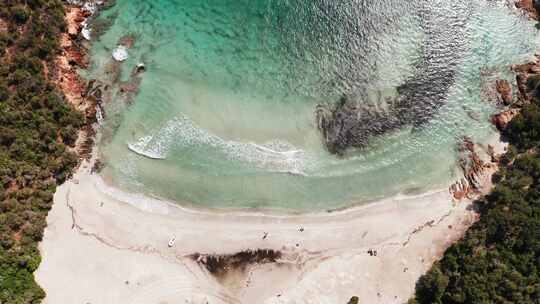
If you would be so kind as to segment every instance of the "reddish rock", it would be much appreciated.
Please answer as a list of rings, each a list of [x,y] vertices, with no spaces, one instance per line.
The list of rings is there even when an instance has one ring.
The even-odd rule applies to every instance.
[[[512,64],[511,69],[517,73],[524,73],[528,74],[529,73],[533,74],[537,71],[539,70],[538,63],[536,62],[528,62],[528,63],[513,65]]]
[[[449,191],[452,196],[456,201],[460,201],[468,197],[471,190],[467,181],[463,178],[450,186]]]
[[[539,67],[538,63],[535,63],[534,65],[530,67],[529,72],[533,74],[540,74],[540,65]]]
[[[512,89],[510,83],[506,80],[497,80],[496,82],[496,86],[497,92],[498,92],[501,99],[505,105],[510,105],[512,102]]]
[[[534,0],[518,0],[515,4],[517,8],[522,9],[532,18],[536,20],[540,20],[538,12],[535,7],[534,2]]]
[[[87,56],[76,47],[72,45],[73,46],[66,47],[65,52],[65,56],[68,61],[69,65],[74,65],[79,67],[85,69],[87,68],[89,64],[89,60]]]
[[[475,145],[471,138],[468,136],[464,136],[462,141],[458,149],[461,152],[474,152],[475,150]]]
[[[86,18],[82,15],[81,14],[77,15],[74,19],[74,20],[76,23],[80,23],[84,22]]]
[[[505,129],[510,121],[519,113],[519,109],[513,108],[501,112],[501,113],[492,116],[492,122],[497,128],[497,129],[501,131]]]
[[[129,49],[130,48],[135,44],[136,39],[134,35],[127,35],[120,38],[120,40],[118,42],[119,45],[122,45]]]
[[[92,12],[87,10],[81,10],[79,14],[79,16],[81,16],[85,18],[87,18],[91,16],[92,16]]]
[[[527,84],[526,86],[527,79],[528,77],[526,73],[520,73],[516,75],[516,80],[519,92],[520,99],[523,101],[527,101],[528,100],[527,91]]]
[[[80,19],[81,13],[81,9],[79,8],[73,8],[68,11],[66,15],[67,27],[67,31],[68,35],[72,37],[76,37],[80,31],[81,30],[81,26],[80,22],[83,22],[81,21],[75,21]]]
[[[466,198],[470,198],[474,195],[481,193],[483,185],[483,177],[486,172],[485,170],[491,165],[484,162],[476,151],[476,146],[470,137],[464,137],[459,146],[460,157],[459,158],[459,166],[461,167],[464,177],[449,187],[449,191],[453,198],[458,201]]]

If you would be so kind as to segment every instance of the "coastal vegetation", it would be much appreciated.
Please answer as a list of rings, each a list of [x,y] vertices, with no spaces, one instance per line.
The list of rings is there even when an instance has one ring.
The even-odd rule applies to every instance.
[[[540,144],[540,97],[538,87],[540,78],[531,75],[527,83],[528,89],[532,93],[531,103],[524,106],[521,111],[502,132],[509,143],[508,151],[501,159],[500,170],[494,177],[495,186],[491,193],[477,203],[481,219],[469,229],[462,240],[453,245],[446,251],[442,260],[436,263],[428,273],[420,278],[416,286],[416,299],[409,302],[423,304],[444,303],[540,303],[540,156],[538,148]]]
[[[44,291],[34,282],[33,273],[41,262],[37,244],[42,239],[46,221],[46,216],[51,207],[56,185],[66,180],[77,163],[78,157],[68,149],[75,143],[78,131],[84,121],[84,116],[71,108],[52,80],[57,72],[54,65],[54,59],[59,53],[59,38],[66,29],[63,4],[60,0],[5,0],[0,8],[0,303],[38,303],[44,296]]]
[[[0,292],[0,303],[37,303],[46,295],[33,279],[33,273],[41,261],[37,245],[42,238],[56,186],[67,179],[77,164],[77,156],[70,151],[84,122],[84,116],[73,109],[53,82],[55,70],[53,58],[59,54],[59,38],[66,28],[61,0],[6,0],[0,10]],[[416,298],[410,303],[539,303],[540,293],[540,158],[536,147],[540,144],[540,100],[534,100],[502,131],[510,143],[509,151],[501,158],[501,171],[495,176],[496,186],[492,193],[477,204],[482,217],[467,233],[463,239],[449,249],[443,258],[417,284]],[[223,265],[235,265],[242,261],[271,261],[279,257],[279,253],[258,251],[238,254],[231,257],[214,257],[205,260],[208,271]],[[539,81],[531,77],[528,88],[537,89]],[[352,297],[349,304],[359,303],[359,298]]]

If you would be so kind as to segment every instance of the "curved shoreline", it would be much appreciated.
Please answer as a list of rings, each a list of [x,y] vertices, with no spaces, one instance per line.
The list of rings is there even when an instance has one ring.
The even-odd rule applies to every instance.
[[[102,192],[119,201],[124,202],[144,211],[152,212],[151,208],[145,207],[143,205],[163,205],[160,209],[169,208],[177,208],[188,213],[213,214],[238,216],[240,215],[248,217],[253,216],[262,216],[282,218],[292,217],[337,215],[352,212],[378,204],[383,204],[388,201],[420,199],[434,194],[451,192],[449,193],[454,197],[450,199],[458,203],[466,197],[473,200],[483,193],[489,192],[488,189],[475,189],[480,193],[476,193],[471,189],[461,197],[458,197],[451,187],[454,180],[448,181],[448,187],[437,189],[431,189],[415,194],[398,193],[381,198],[359,202],[350,202],[341,207],[337,207],[332,209],[309,211],[304,209],[282,208],[246,207],[209,207],[188,202],[175,201],[146,193],[138,192],[129,192],[111,183],[101,176],[95,176],[94,180]],[[492,147],[494,155],[499,155],[505,152],[507,144],[501,141],[499,132],[496,132],[483,143],[474,146],[481,146],[480,153],[484,158],[489,157],[485,147]],[[486,161],[487,165],[497,166],[495,162]],[[94,147],[94,154],[99,154],[98,147]],[[90,160],[91,166],[96,162],[96,158]],[[456,169],[460,170],[456,163]],[[486,185],[480,185],[482,188]]]
[[[101,176],[94,176],[93,181],[99,191],[115,200],[132,206],[142,211],[161,214],[166,213],[165,208],[168,211],[176,209],[186,213],[202,215],[213,215],[243,217],[264,217],[280,219],[310,217],[327,217],[338,216],[349,213],[353,213],[377,205],[390,201],[401,201],[419,199],[437,194],[448,193],[447,188],[443,189],[433,190],[414,195],[398,194],[385,198],[364,203],[350,204],[344,207],[328,210],[323,210],[310,212],[302,210],[269,208],[252,208],[208,207],[192,204],[175,202],[157,197],[150,196],[142,193],[131,193],[107,184]],[[151,208],[157,205],[161,211]]]
[[[410,129],[381,140],[374,149],[358,155],[353,154],[345,161],[337,161],[326,153],[320,142],[316,128],[310,126],[309,139],[299,144],[307,149],[306,172],[317,177],[309,180],[279,174],[283,167],[292,172],[291,167],[305,167],[295,162],[262,154],[244,151],[244,147],[229,148],[227,140],[241,141],[242,145],[251,146],[249,140],[266,141],[267,133],[260,137],[236,131],[229,135],[216,132],[221,138],[201,136],[201,141],[189,131],[181,128],[169,129],[169,122],[183,117],[173,110],[162,119],[155,120],[159,115],[152,115],[151,121],[142,122],[146,108],[152,113],[163,113],[160,106],[152,103],[162,100],[156,93],[174,92],[174,98],[164,98],[171,102],[185,96],[174,88],[181,88],[190,104],[192,100],[187,96],[214,96],[213,90],[206,91],[198,83],[195,89],[184,90],[184,76],[178,77],[178,83],[169,77],[172,86],[158,81],[161,70],[160,58],[153,56],[161,53],[146,50],[149,41],[139,33],[138,38],[130,52],[131,59],[122,64],[123,76],[127,82],[128,73],[136,62],[148,60],[146,74],[141,74],[143,88],[140,96],[125,114],[109,120],[106,124],[115,125],[108,134],[104,160],[112,162],[105,171],[118,178],[114,183],[124,189],[153,194],[190,206],[200,203],[207,206],[218,205],[241,206],[274,205],[308,210],[312,205],[321,210],[339,208],[350,202],[378,200],[410,187],[430,185],[417,192],[445,186],[441,181],[448,180],[454,158],[454,137],[462,132],[459,122],[463,121],[476,127],[470,129],[479,137],[490,131],[488,120],[483,117],[485,105],[479,108],[472,106],[477,98],[468,98],[466,110],[460,108],[459,103],[441,119],[432,133],[431,126],[423,132],[415,133],[409,139]],[[94,59],[100,63],[100,67],[92,71],[93,77],[100,79],[107,77],[106,65],[112,49],[120,42],[117,38],[139,29],[131,29],[120,21],[125,19],[120,17],[117,24],[94,49],[100,55]],[[156,158],[162,155],[170,159],[165,162],[154,162],[126,152],[125,146],[147,137],[155,137],[141,154]],[[190,112],[203,128],[194,130],[200,132],[218,128],[221,114],[214,121],[212,114],[191,109]],[[515,18],[506,8],[497,8],[495,14],[505,17]],[[111,112],[123,107],[123,99],[112,101]],[[441,151],[435,162],[427,161],[434,151]],[[239,112],[235,106],[233,112],[242,113],[248,117],[257,117],[251,112]],[[201,154],[211,154],[211,164],[203,159]],[[135,180],[148,185],[149,191],[139,187]],[[461,72],[461,82],[468,79],[466,69]],[[122,12],[123,7],[113,10],[112,16]],[[118,122],[125,119],[130,122],[120,127]],[[149,171],[161,171],[153,178]],[[509,25],[504,25],[505,33],[512,29]],[[452,133],[452,136],[439,136],[439,131],[443,134]],[[311,111],[306,111],[309,115],[309,122],[313,119]],[[429,138],[439,143],[431,146]],[[212,143],[210,148],[206,149],[207,141]],[[224,176],[226,182],[221,182],[219,176]],[[449,123],[454,119],[460,120],[455,124]],[[400,168],[393,173],[391,167]],[[256,202],[258,197],[267,199]],[[138,5],[129,9],[138,10]],[[191,153],[200,157],[191,158]],[[229,189],[237,189],[235,194]],[[292,123],[295,119],[286,119]],[[268,127],[262,125],[256,129]],[[288,198],[295,197],[294,202]]]
[[[89,162],[84,162],[73,179],[60,187],[55,195],[55,205],[48,218],[48,226],[42,244],[43,262],[36,274],[36,278],[49,294],[44,303],[75,302],[84,298],[93,303],[116,303],[114,296],[126,303],[134,296],[144,294],[149,285],[145,278],[150,274],[163,284],[173,276],[181,276],[189,286],[188,291],[175,290],[174,298],[192,299],[192,285],[204,286],[204,294],[218,303],[253,303],[264,300],[268,303],[276,303],[287,298],[295,303],[302,303],[315,296],[331,298],[330,303],[345,303],[354,293],[370,303],[403,303],[413,293],[415,279],[425,272],[451,242],[459,238],[476,219],[471,200],[454,204],[448,192],[439,192],[414,198],[404,198],[328,214],[289,216],[208,213],[168,206],[166,212],[152,213],[140,210],[125,202],[118,201],[100,192],[91,173]],[[232,273],[224,282],[209,275],[202,265],[189,257],[194,254],[231,254],[258,248],[279,251],[283,256],[278,264],[247,265],[246,272]],[[340,275],[355,277],[354,281],[317,292],[314,284],[339,280]],[[147,303],[159,303],[158,299],[168,299],[170,290],[165,289],[153,292]],[[84,284],[72,284],[69,292],[62,288],[75,274],[86,278]],[[211,294],[226,295],[232,301],[217,301]],[[133,291],[124,281],[135,282],[138,287]],[[172,248],[167,245],[172,236],[176,238],[176,244]],[[106,295],[100,292],[104,287],[112,291]],[[163,267],[171,267],[170,272],[163,273]],[[370,253],[370,249],[379,253],[375,258]],[[275,273],[277,277],[268,277],[268,272]],[[84,260],[84,266],[76,262]],[[137,264],[145,265],[141,270]]]
[[[40,249],[44,259],[36,273],[36,278],[49,295],[43,303],[159,303],[167,301],[191,300],[197,303],[206,299],[217,303],[345,303],[354,294],[367,303],[403,303],[413,294],[415,280],[428,269],[452,242],[458,239],[477,218],[472,200],[467,199],[455,204],[448,190],[439,190],[412,196],[400,195],[359,206],[353,206],[329,212],[290,214],[274,214],[262,211],[200,209],[156,199],[163,207],[155,210],[154,198],[123,192],[141,199],[137,207],[132,196],[120,201],[99,189],[100,178],[92,174],[93,160],[84,160],[72,179],[58,188]],[[211,254],[229,254],[257,248],[272,249],[284,254],[278,263],[248,265],[244,271],[235,272],[222,279],[211,276],[198,261],[194,261],[190,256],[196,253]],[[168,246],[172,236],[177,240],[174,246]]]

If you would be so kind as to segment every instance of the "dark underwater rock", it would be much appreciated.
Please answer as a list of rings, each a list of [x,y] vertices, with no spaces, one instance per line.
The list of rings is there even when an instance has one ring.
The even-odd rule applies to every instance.
[[[317,117],[318,127],[322,133],[324,142],[330,153],[337,154],[343,154],[346,149],[351,147],[362,148],[367,145],[371,137],[383,134],[388,131],[398,128],[401,125],[399,120],[394,116],[387,112],[374,110],[367,107],[362,107],[355,101],[343,96],[333,109],[327,109],[319,105],[316,112]]]
[[[463,41],[466,34],[461,27],[452,27],[442,26],[440,20],[447,20],[448,24],[465,22],[464,16],[458,14],[450,16],[437,14],[423,7],[418,10],[418,19],[422,21],[421,27],[425,37],[422,46],[422,51],[413,61],[413,74],[396,88],[398,96],[388,99],[371,101],[361,95],[366,93],[363,85],[359,84],[350,88],[351,94],[344,95],[332,107],[317,106],[316,115],[318,127],[322,134],[324,144],[330,153],[341,155],[349,148],[365,148],[371,139],[399,129],[405,127],[411,127],[415,130],[422,128],[437,114],[440,107],[445,104],[449,89],[455,82],[455,76],[464,54],[466,45]],[[422,2],[418,5],[429,4],[428,2]]]
[[[378,101],[374,104],[364,100],[359,100],[354,97],[342,96],[332,109],[319,105],[316,110],[317,125],[322,134],[324,143],[330,153],[341,155],[349,148],[365,148],[371,139],[408,126],[418,129],[423,127],[427,123],[437,114],[439,108],[444,105],[447,93],[455,78],[454,69],[434,69],[441,72],[420,72],[412,79],[397,88],[398,96]]]

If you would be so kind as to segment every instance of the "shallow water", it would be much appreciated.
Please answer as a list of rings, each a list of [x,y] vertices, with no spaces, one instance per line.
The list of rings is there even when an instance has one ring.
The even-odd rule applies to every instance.
[[[128,51],[129,59],[122,63],[122,81],[129,81],[131,71],[137,63],[144,62],[148,69],[142,76],[140,91],[129,107],[116,95],[107,106],[108,116],[103,125],[105,137],[99,147],[107,164],[103,174],[123,189],[150,194],[176,201],[206,207],[257,207],[278,209],[317,210],[333,209],[403,193],[420,192],[447,187],[459,173],[456,167],[456,142],[465,134],[481,142],[494,133],[488,119],[496,108],[480,94],[486,77],[509,77],[507,65],[528,59],[534,53],[537,43],[535,26],[507,7],[504,1],[403,1],[399,0],[373,1],[202,0],[198,1],[162,0],[119,1],[99,18],[113,23],[92,47],[93,65],[88,77],[104,78],[107,65],[120,37],[134,34],[137,43]],[[434,114],[427,122],[417,126],[408,125],[371,140],[368,147],[360,150],[349,150],[342,156],[331,155],[326,150],[315,120],[315,109],[318,104],[333,104],[344,94],[375,111],[390,107],[399,85],[433,84],[419,87],[411,95],[412,105]],[[442,108],[430,108],[440,101]]]

